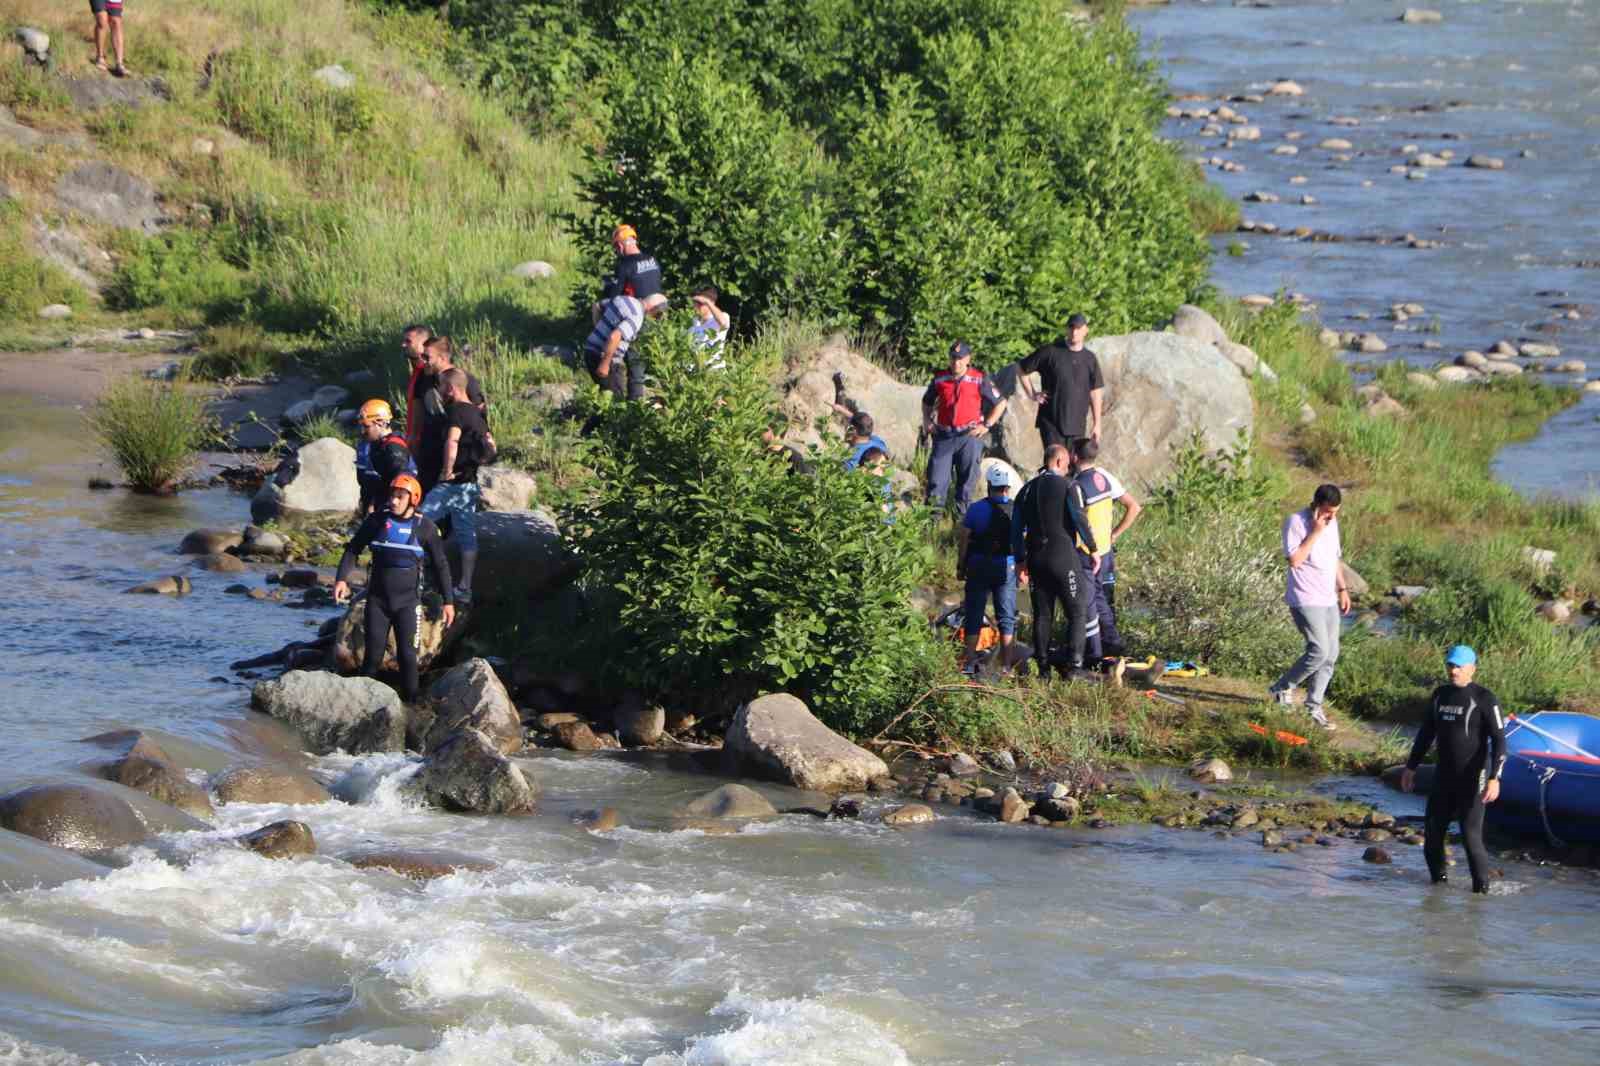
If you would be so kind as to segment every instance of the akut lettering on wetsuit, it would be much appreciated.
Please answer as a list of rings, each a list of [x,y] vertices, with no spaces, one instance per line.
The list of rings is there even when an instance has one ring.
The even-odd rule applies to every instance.
[[[1484,781],[1500,779],[1506,759],[1506,748],[1502,716],[1496,697],[1483,686],[1473,683],[1461,687],[1447,684],[1438,687],[1433,694],[1428,715],[1422,724],[1406,764],[1408,769],[1415,770],[1431,746],[1438,741],[1438,785],[1453,789],[1474,781],[1479,789]]]

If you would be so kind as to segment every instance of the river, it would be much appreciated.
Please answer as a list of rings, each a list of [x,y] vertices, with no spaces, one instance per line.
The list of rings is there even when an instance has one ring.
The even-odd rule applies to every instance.
[[[1394,866],[1369,866],[1354,843],[1268,854],[1254,840],[1142,827],[1102,831],[1005,827],[946,808],[939,823],[907,831],[790,815],[727,837],[672,830],[667,812],[717,783],[664,757],[545,755],[522,761],[542,790],[540,813],[526,818],[466,818],[417,808],[399,794],[410,764],[399,755],[306,760],[348,802],[300,807],[221,806],[214,831],[164,835],[100,877],[56,883],[0,831],[0,1064],[598,1064],[798,1066],[989,1064],[1593,1063],[1600,1060],[1600,886],[1591,874],[1511,862],[1495,897],[1429,888],[1418,848],[1397,848]],[[1218,175],[1237,194],[1308,174],[1319,205],[1267,205],[1250,213],[1347,233],[1451,230],[1442,249],[1311,243],[1250,236],[1244,257],[1218,256],[1218,282],[1234,293],[1300,288],[1342,329],[1400,299],[1424,303],[1439,332],[1393,334],[1395,354],[1420,361],[1502,337],[1553,337],[1572,356],[1596,355],[1592,315],[1539,334],[1554,301],[1584,302],[1595,271],[1563,264],[1600,248],[1587,187],[1597,160],[1596,8],[1579,4],[1449,5],[1442,26],[1399,27],[1395,5],[1286,3],[1269,10],[1190,4],[1135,14],[1182,90],[1233,94],[1292,76],[1308,90],[1294,101],[1245,106],[1273,144],[1288,127],[1319,133],[1328,114],[1360,116],[1344,134],[1367,153],[1345,166],[1249,148],[1246,173]],[[78,738],[116,727],[145,727],[199,777],[282,744],[225,664],[280,644],[326,617],[223,592],[246,575],[194,573],[194,594],[181,600],[122,595],[123,587],[185,567],[174,547],[190,528],[241,524],[246,501],[219,488],[164,501],[83,490],[97,461],[70,406],[11,407],[0,427],[0,626],[10,653],[0,659],[0,791],[75,774],[86,756]],[[421,885],[335,858],[370,843],[448,847],[497,864]],[[1507,471],[1514,482],[1563,460],[1567,488],[1592,476],[1600,458],[1573,447],[1593,426],[1586,406],[1557,420]],[[1422,182],[1388,179],[1389,154],[1404,141],[1505,155],[1505,172],[1447,169]],[[285,816],[308,822],[320,843],[317,859],[273,863],[230,845],[229,836]],[[606,804],[619,807],[626,827],[593,836],[572,825],[572,811]],[[1376,797],[1373,783],[1330,779],[1315,787]],[[1479,103],[1413,116],[1407,107],[1452,99]],[[1384,793],[1385,808],[1414,816],[1417,800]]]
[[[1166,130],[1197,158],[1243,166],[1230,172],[1208,164],[1209,176],[1237,200],[1265,191],[1278,202],[1244,203],[1246,218],[1289,230],[1302,226],[1348,238],[1414,235],[1439,247],[1347,240],[1337,243],[1242,232],[1215,237],[1214,281],[1230,295],[1302,291],[1333,330],[1379,333],[1393,357],[1424,367],[1503,341],[1555,344],[1562,352],[1552,365],[1576,358],[1588,364],[1586,373],[1549,375],[1560,383],[1600,377],[1600,224],[1594,180],[1600,169],[1600,5],[1590,0],[1427,0],[1444,21],[1410,26],[1396,20],[1407,5],[1369,0],[1275,0],[1257,5],[1181,2],[1130,14],[1178,93],[1209,96],[1181,107],[1215,108],[1232,96],[1263,94],[1280,78],[1295,81],[1304,94],[1231,104],[1262,136],[1226,149],[1224,136],[1202,135],[1205,120],[1173,119]],[[1600,394],[1586,393],[1578,406],[1550,422],[1536,440],[1508,448],[1496,464],[1497,475],[1524,493],[1591,496],[1600,482]],[[1407,159],[1406,147],[1425,154],[1454,153],[1447,166],[1427,169],[1424,181],[1389,172]],[[1392,303],[1420,302],[1425,312],[1401,324],[1387,319]],[[1473,154],[1501,159],[1504,170],[1474,169],[1461,165]],[[1318,147],[1330,137],[1350,142],[1348,150]]]

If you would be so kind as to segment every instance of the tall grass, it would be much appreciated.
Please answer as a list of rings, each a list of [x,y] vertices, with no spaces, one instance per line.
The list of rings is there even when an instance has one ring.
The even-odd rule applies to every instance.
[[[132,488],[142,492],[170,492],[195,465],[199,450],[214,433],[203,396],[189,391],[180,383],[167,384],[130,377],[115,382],[105,390],[87,417],[93,432],[119,465]]]
[[[85,303],[83,291],[57,267],[33,256],[28,246],[23,215],[15,203],[9,200],[0,200],[0,321],[34,318],[40,308],[61,302],[81,311]]]

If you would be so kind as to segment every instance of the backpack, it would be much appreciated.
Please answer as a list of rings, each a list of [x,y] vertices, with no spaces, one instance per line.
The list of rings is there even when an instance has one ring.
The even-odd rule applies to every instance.
[[[984,531],[974,536],[969,542],[969,555],[985,555],[991,557],[1005,557],[1011,555],[1011,541],[1014,501],[998,502],[991,499],[987,501],[990,508],[990,520]]]

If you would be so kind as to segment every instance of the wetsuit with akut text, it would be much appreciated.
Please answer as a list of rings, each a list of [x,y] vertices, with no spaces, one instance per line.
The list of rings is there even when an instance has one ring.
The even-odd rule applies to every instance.
[[[420,591],[421,568],[425,555],[432,567],[435,583],[446,605],[452,602],[450,568],[438,530],[428,517],[415,513],[402,519],[386,511],[376,511],[363,520],[341,558],[336,579],[347,582],[360,554],[371,547],[372,560],[366,598],[364,675],[375,678],[384,661],[391,626],[396,637],[396,654],[402,675],[402,697],[408,702],[416,700],[418,692],[417,637],[421,614]]]
[[[1070,663],[1080,669],[1084,660],[1089,592],[1077,549],[1080,540],[1091,554],[1099,550],[1083,510],[1082,493],[1073,479],[1047,470],[1022,488],[1013,511],[1012,534],[1013,556],[1026,559],[1032,582],[1035,653],[1041,678],[1048,676],[1056,605],[1062,603],[1067,613]]]
[[[1507,755],[1501,711],[1495,694],[1474,682],[1465,686],[1441,685],[1432,694],[1428,716],[1423,722],[1405,766],[1413,772],[1436,741],[1438,748],[1438,766],[1426,807],[1425,858],[1434,881],[1445,879],[1445,842],[1451,820],[1459,823],[1475,892],[1488,891],[1488,859],[1482,837],[1485,808],[1483,794],[1487,781],[1500,779]]]

